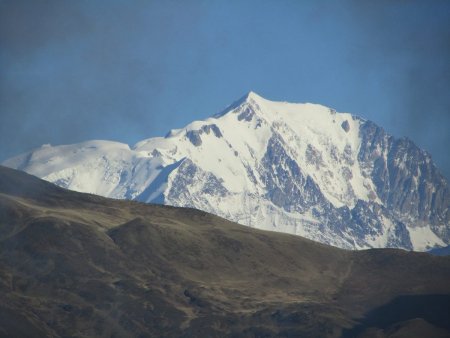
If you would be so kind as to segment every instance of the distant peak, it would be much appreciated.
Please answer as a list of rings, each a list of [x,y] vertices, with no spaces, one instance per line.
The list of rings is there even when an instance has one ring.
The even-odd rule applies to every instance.
[[[249,103],[252,101],[257,103],[262,101],[265,100],[263,97],[252,91],[249,91],[249,92],[231,105],[231,107],[235,108],[235,107],[239,106],[244,103]]]
[[[251,99],[256,101],[261,99],[265,99],[256,93],[252,91],[250,91],[242,98],[243,102],[244,100],[246,101]]]
[[[227,107],[221,112],[213,116],[216,117],[216,118],[222,116],[232,110],[240,106],[244,103],[253,101],[254,102],[260,102],[263,100],[267,100],[263,98],[263,97],[252,91],[249,91],[249,92],[233,103]]]

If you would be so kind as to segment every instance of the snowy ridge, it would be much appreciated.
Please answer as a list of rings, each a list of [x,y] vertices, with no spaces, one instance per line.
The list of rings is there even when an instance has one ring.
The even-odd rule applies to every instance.
[[[316,104],[297,104],[269,101],[251,92],[223,112],[203,121],[195,121],[181,129],[172,130],[164,137],[151,138],[139,142],[131,148],[125,144],[107,141],[91,141],[65,146],[46,146],[5,161],[3,165],[23,170],[68,189],[116,198],[199,208],[249,226],[295,234],[344,248],[395,247],[425,251],[431,247],[448,245],[450,240],[449,192],[447,183],[434,166],[428,154],[420,150],[410,141],[403,139],[397,140],[369,121]]]

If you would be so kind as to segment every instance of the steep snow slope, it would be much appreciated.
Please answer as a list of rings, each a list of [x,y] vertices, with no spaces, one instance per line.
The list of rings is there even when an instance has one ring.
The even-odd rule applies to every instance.
[[[338,113],[322,105],[272,102],[251,92],[223,112],[204,121],[196,121],[181,129],[172,130],[164,137],[146,139],[131,147],[117,142],[93,141],[67,146],[47,146],[6,161],[4,165],[23,170],[66,188],[112,197],[198,208],[253,227],[296,234],[344,248],[393,247],[421,250],[450,243],[449,191],[447,183],[434,166],[429,155],[405,139],[396,140],[373,123],[345,113]]]

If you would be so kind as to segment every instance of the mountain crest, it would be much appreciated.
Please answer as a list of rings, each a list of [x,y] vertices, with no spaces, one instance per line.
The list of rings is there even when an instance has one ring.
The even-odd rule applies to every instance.
[[[259,104],[260,103],[264,101],[268,101],[261,96],[256,93],[252,91],[250,91],[237,100],[232,103],[231,105],[227,106],[224,110],[217,114],[213,115],[214,118],[218,118],[228,113],[232,112],[238,108],[244,105],[254,105],[258,106]]]
[[[243,97],[245,101],[252,101],[256,102],[264,100],[267,100],[253,91],[250,91]]]

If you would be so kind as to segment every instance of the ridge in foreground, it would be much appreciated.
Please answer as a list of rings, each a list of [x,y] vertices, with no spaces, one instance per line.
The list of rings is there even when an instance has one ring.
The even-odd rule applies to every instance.
[[[374,331],[386,335],[407,331],[408,337],[448,335],[450,302],[450,258],[390,249],[359,251],[341,250],[296,236],[252,229],[197,210],[114,200],[65,190],[21,172],[0,167],[0,297],[0,331],[2,335],[18,337],[73,336],[137,336],[196,337],[200,336],[273,337],[312,336],[316,337],[367,336]]]

